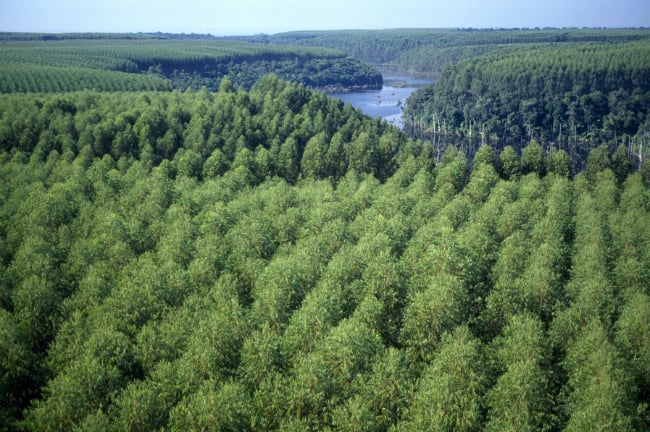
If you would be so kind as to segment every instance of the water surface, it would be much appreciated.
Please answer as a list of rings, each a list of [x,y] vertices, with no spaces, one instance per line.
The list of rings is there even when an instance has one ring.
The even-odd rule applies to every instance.
[[[366,114],[373,117],[379,117],[400,128],[403,128],[402,113],[406,99],[416,90],[433,82],[432,80],[421,79],[400,75],[391,75],[389,76],[384,76],[384,87],[380,90],[364,90],[341,93],[331,93],[330,96],[337,98],[346,103],[350,103],[354,108],[359,108]]]

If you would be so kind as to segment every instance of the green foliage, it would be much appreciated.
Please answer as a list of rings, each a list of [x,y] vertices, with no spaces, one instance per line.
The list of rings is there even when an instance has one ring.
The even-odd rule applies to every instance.
[[[552,428],[550,416],[550,386],[548,368],[549,350],[545,340],[542,323],[533,316],[516,315],[504,330],[503,336],[495,341],[496,357],[499,369],[505,371],[499,377],[494,387],[490,389],[486,396],[489,414],[486,430],[493,431],[540,431]]]
[[[512,146],[506,146],[502,151],[499,156],[499,162],[501,170],[502,175],[504,178],[513,180],[517,178],[521,173],[521,162],[519,157],[515,151]]]
[[[485,366],[481,343],[472,336],[466,327],[461,327],[447,337],[433,362],[424,372],[418,387],[418,394],[408,412],[405,422],[399,425],[406,430],[415,430],[466,431],[477,430],[482,422],[483,398],[486,385]]]
[[[429,362],[435,357],[435,351],[445,335],[451,332],[465,320],[465,309],[467,301],[463,294],[463,288],[459,280],[451,276],[444,276],[440,275],[429,282],[429,286],[414,296],[405,312],[403,324],[400,335],[402,339],[401,341],[412,359],[417,362]]]
[[[565,149],[546,153],[542,145],[531,141],[520,156],[512,146],[497,153],[486,145],[470,163],[463,149],[449,144],[439,161],[424,142],[411,141],[395,129],[298,85],[268,75],[247,93],[224,79],[220,92],[19,94],[0,96],[0,426],[7,430],[648,430],[649,356],[650,195],[642,173],[630,173],[626,149],[597,148],[586,172],[571,178]]]
[[[382,85],[382,77],[376,70],[335,50],[323,48],[309,48],[208,39],[200,40],[162,40],[142,38],[113,39],[98,34],[99,38],[32,41],[17,40],[3,43],[0,50],[3,62],[0,68],[0,93],[61,92],[84,90],[109,91],[158,91],[208,88],[213,91],[226,90],[228,85],[221,89],[221,78],[230,76],[230,86],[250,88],[264,75],[273,72],[284,79],[319,88],[375,88]]]
[[[270,42],[284,44],[328,47],[344,51],[354,57],[370,63],[388,65],[398,70],[425,75],[434,78],[439,76],[445,65],[514,46],[525,46],[571,44],[590,42],[604,42],[608,43],[645,40],[649,38],[647,29],[555,29],[551,28],[539,29],[396,29],[374,30],[305,31],[281,33],[270,36],[260,35],[240,38],[255,42]]]
[[[572,172],[571,164],[571,159],[567,152],[562,149],[558,150],[554,148],[547,154],[546,161],[546,172],[553,173],[565,177],[570,177]]]
[[[633,385],[629,375],[625,373],[621,359],[610,342],[608,341],[601,324],[596,320],[592,320],[584,329],[577,342],[567,353],[566,367],[569,372],[569,380],[567,384],[568,396],[568,421],[566,427],[567,431],[593,430],[614,431],[622,431],[633,430],[633,417],[635,413],[631,392]]]
[[[525,174],[533,172],[538,174],[540,176],[544,176],[545,170],[544,151],[542,147],[537,141],[533,140],[522,150],[522,173]]]
[[[612,149],[624,145],[618,158],[619,172],[629,170],[628,164],[646,159],[647,155],[648,82],[649,32],[644,30],[624,36],[617,31],[571,30],[563,32],[551,29],[534,32],[520,30],[514,31],[474,32],[474,37],[484,38],[484,45],[467,51],[467,57],[449,58],[434,85],[420,90],[408,99],[404,118],[413,124],[406,127],[417,137],[437,140],[442,139],[464,148],[470,158],[484,141],[500,150],[510,145],[521,150],[525,143],[536,139],[544,148],[562,148],[570,155],[573,172],[583,169],[590,150],[604,143]],[[423,46],[418,55],[432,59],[439,55],[427,46],[426,38],[431,35],[420,35]],[[474,45],[476,41],[467,41],[461,34],[448,34],[449,45]],[[524,150],[523,170],[541,172],[537,166],[528,167]]]
[[[208,381],[195,394],[181,402],[170,414],[170,427],[176,430],[198,431],[203,430],[233,430],[241,431],[252,430],[250,425],[251,405],[250,397],[240,383],[225,383],[221,385]]]
[[[224,91],[214,94],[205,92],[178,94],[148,93],[144,96],[134,93],[105,93],[84,92],[61,95],[4,95],[0,101],[0,115],[3,123],[0,148],[7,151],[16,146],[38,160],[45,160],[52,151],[79,153],[101,157],[110,155],[113,162],[124,158],[139,159],[149,170],[167,159],[174,174],[201,179],[222,176],[231,168],[239,168],[240,175],[261,181],[278,176],[294,184],[300,177],[320,179],[343,176],[351,164],[360,173],[373,173],[385,180],[398,168],[394,161],[401,150],[401,139],[388,124],[366,121],[361,128],[362,114],[295,84],[290,84],[270,75],[249,93]],[[276,127],[269,129],[267,118],[279,119]],[[357,123],[360,129],[352,130],[348,125]],[[319,115],[310,116],[312,110],[319,111]],[[279,103],[267,103],[268,99]]]
[[[585,175],[591,180],[595,180],[596,174],[608,168],[610,168],[611,162],[609,151],[607,145],[601,145],[591,151],[587,160],[585,170]]]
[[[620,352],[624,360],[628,362],[627,373],[632,375],[626,378],[633,380],[638,390],[638,398],[644,400],[650,389],[650,375],[647,366],[650,356],[650,327],[649,322],[650,302],[647,294],[636,292],[630,294],[622,309],[620,317],[616,325],[616,336],[615,341],[620,348]],[[643,407],[645,417],[644,421],[647,428],[648,422],[647,413],[648,407]]]

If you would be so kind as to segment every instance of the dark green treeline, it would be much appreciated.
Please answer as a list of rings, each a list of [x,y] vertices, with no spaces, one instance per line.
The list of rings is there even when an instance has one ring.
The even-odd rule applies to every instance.
[[[446,66],[439,80],[433,85],[417,92],[408,99],[404,116],[409,130],[416,136],[426,137],[438,145],[453,141],[471,156],[482,143],[488,143],[500,149],[510,144],[520,150],[533,138],[548,148],[564,149],[570,154],[575,170],[583,170],[590,150],[602,144],[608,145],[612,151],[623,144],[635,160],[642,163],[648,156],[650,124],[650,44],[647,40],[627,43],[584,43],[505,46],[489,54]]]

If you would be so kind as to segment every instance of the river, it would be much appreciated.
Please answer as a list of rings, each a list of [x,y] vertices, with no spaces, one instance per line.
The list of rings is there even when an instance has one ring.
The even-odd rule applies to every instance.
[[[407,98],[416,90],[434,82],[430,80],[420,79],[402,75],[386,75],[384,78],[384,87],[380,90],[364,90],[329,94],[329,96],[339,99],[346,103],[350,103],[354,108],[359,108],[366,114],[373,117],[380,117],[401,129],[403,127],[402,112]]]

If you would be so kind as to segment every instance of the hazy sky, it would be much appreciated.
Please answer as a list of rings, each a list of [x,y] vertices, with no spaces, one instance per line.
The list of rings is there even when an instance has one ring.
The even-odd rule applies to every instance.
[[[650,0],[359,0],[167,0],[0,0],[0,31],[61,32],[95,31],[100,32],[150,32],[154,31],[196,33],[211,33],[216,35],[270,33],[294,30],[321,29],[347,29],[429,27],[623,27],[650,26]]]

